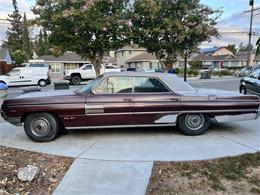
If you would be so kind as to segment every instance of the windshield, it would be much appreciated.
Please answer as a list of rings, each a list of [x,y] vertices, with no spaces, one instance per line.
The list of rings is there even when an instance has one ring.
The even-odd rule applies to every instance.
[[[101,80],[103,76],[101,74],[100,76],[86,84],[86,85],[78,91],[81,93],[86,93],[90,91],[91,91],[91,90],[93,87],[94,86]]]

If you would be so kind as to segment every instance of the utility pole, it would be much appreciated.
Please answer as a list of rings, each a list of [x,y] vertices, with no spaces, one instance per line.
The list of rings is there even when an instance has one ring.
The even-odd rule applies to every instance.
[[[253,16],[254,10],[254,0],[249,0],[249,4],[251,7],[251,11],[250,22],[249,35],[248,50],[248,55],[247,66],[249,66],[251,61],[251,45],[252,29]]]
[[[185,52],[184,65],[184,80],[186,83],[187,79],[187,63],[188,59],[187,61],[188,55],[188,50],[186,47]]]

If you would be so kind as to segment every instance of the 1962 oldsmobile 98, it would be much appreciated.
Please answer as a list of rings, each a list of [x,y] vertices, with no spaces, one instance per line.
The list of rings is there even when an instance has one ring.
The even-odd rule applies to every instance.
[[[5,120],[17,126],[24,125],[25,132],[32,140],[44,142],[54,140],[62,129],[68,129],[132,127],[163,126],[172,126],[177,125],[183,134],[190,135],[199,135],[204,133],[209,127],[211,117],[220,122],[256,119],[259,117],[259,108],[260,102],[258,97],[253,95],[240,95],[234,92],[204,89],[195,89],[173,74],[136,72],[115,72],[105,74],[92,81],[81,89],[74,92],[69,91],[49,92],[51,93],[36,92],[24,94],[14,99],[8,99],[3,102],[1,115]]]

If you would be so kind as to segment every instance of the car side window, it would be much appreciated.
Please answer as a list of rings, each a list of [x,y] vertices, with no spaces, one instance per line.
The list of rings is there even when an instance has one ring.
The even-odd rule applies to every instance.
[[[16,69],[12,70],[6,74],[9,76],[19,76],[20,74],[20,70],[19,69],[17,70],[18,69],[14,70]]]
[[[250,74],[250,78],[252,78],[257,79],[259,76],[260,70],[256,70],[254,71]]]
[[[158,79],[150,77],[135,77],[134,88],[134,92],[137,93],[149,93],[166,92],[170,92],[164,84]]]
[[[92,65],[87,65],[82,69],[85,70],[92,70]]]
[[[132,93],[133,91],[133,78],[131,77],[109,77],[101,81],[95,89],[95,91],[96,93],[107,94],[126,93]]]

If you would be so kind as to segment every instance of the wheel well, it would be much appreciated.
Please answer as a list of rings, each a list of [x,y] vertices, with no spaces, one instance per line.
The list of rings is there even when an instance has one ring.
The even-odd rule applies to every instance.
[[[211,118],[215,118],[214,117],[211,113],[201,113],[197,112],[199,113],[193,113],[196,114],[201,114],[207,116],[211,119]],[[176,121],[177,124],[178,122],[179,117],[180,117],[187,114],[193,114],[191,113],[182,113],[178,115]]]
[[[73,76],[79,76],[81,79],[81,74],[79,73],[72,73],[71,75],[71,79]]]
[[[6,84],[4,81],[0,80],[0,83]]]

